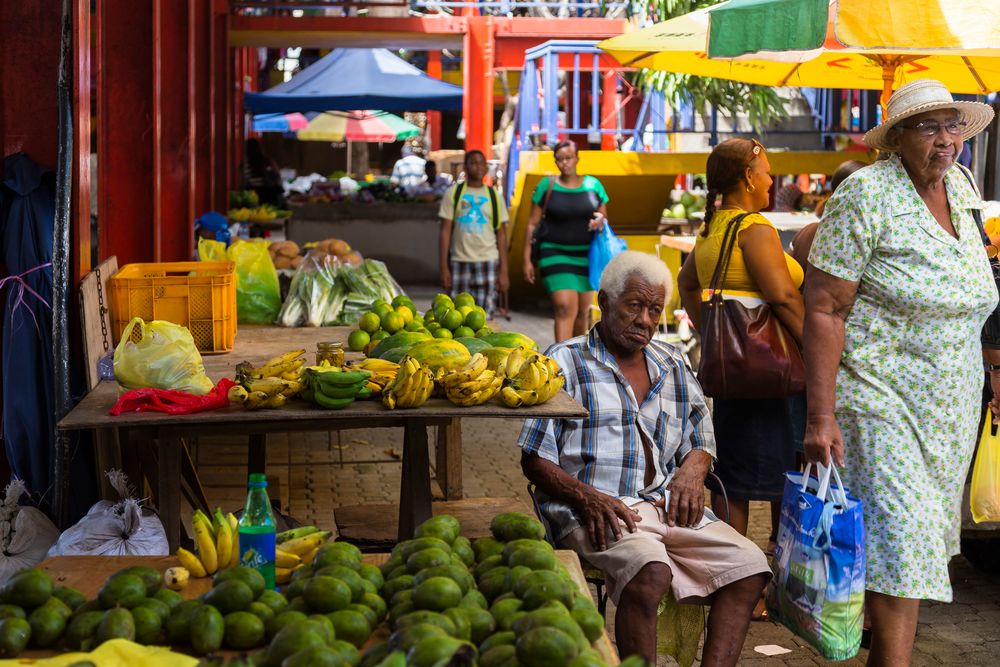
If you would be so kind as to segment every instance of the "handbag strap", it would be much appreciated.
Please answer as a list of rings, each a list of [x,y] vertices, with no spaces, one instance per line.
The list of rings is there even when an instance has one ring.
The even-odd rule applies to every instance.
[[[984,227],[981,210],[977,208],[972,208],[971,212],[974,219],[980,232],[984,246],[991,246],[992,242]],[[960,164],[956,163],[956,165],[968,181],[973,190],[979,199],[982,200],[982,196],[974,179],[970,171]],[[991,261],[995,259],[991,257]]]
[[[739,228],[742,221],[751,213],[745,212],[733,218],[730,222],[724,235],[720,248],[720,253],[712,278],[710,282],[709,289],[713,297],[717,294],[721,293],[721,287],[725,281],[731,259],[732,254],[738,235]]]
[[[544,221],[547,211],[548,206],[552,195],[554,184],[554,177],[548,176],[548,185],[545,197],[544,197],[542,205],[542,216],[541,220]]]

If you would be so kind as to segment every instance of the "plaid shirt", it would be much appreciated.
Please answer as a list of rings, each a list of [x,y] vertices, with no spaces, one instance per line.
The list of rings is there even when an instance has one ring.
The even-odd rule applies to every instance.
[[[588,410],[590,418],[574,420],[527,419],[518,438],[523,451],[535,454],[559,466],[570,475],[602,492],[619,498],[628,505],[661,499],[676,469],[691,450],[700,449],[715,457],[714,431],[700,385],[678,351],[666,343],[654,340],[643,350],[652,386],[641,405],[599,336],[597,324],[588,334],[551,346],[546,354],[556,360],[566,376],[566,390]],[[566,502],[548,499],[539,489],[538,494],[542,513],[549,522],[557,542],[580,525],[579,518]],[[645,486],[646,462],[640,432],[646,436],[652,445],[655,473],[651,484]]]

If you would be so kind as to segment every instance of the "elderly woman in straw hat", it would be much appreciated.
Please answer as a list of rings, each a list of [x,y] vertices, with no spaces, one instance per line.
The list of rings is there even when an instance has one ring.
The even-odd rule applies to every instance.
[[[863,501],[866,535],[868,608],[872,623],[871,664],[909,664],[921,599],[952,600],[947,564],[959,550],[960,508],[963,484],[974,448],[985,362],[1000,363],[980,346],[980,331],[999,295],[971,209],[982,207],[980,198],[956,160],[965,140],[981,132],[994,117],[989,105],[955,101],[941,82],[925,79],[902,85],[889,99],[885,121],[864,136],[865,144],[890,156],[852,174],[831,197],[808,258],[812,266],[806,281],[805,352],[807,371],[808,416],[804,447],[808,460],[825,463],[832,459],[844,468],[845,481]],[[995,395],[1000,396],[1000,376],[990,374]]]

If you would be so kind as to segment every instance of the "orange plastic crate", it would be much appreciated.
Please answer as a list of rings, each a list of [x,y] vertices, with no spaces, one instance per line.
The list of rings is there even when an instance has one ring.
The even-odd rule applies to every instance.
[[[237,327],[235,276],[235,264],[231,262],[168,262],[164,263],[137,263],[124,265],[109,281],[112,326],[116,344],[131,319],[138,316],[146,321],[163,320],[185,326],[189,329],[199,351],[206,353],[219,353],[232,351]]]

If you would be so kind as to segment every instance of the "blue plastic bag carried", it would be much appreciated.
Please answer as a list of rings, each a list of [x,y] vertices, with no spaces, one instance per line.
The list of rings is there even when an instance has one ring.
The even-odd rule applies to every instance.
[[[803,473],[787,472],[781,510],[781,515],[773,564],[774,577],[765,594],[769,615],[810,643],[828,660],[845,660],[854,656],[859,648],[862,634],[865,581],[864,532],[861,501],[846,492],[835,467],[818,466],[819,478],[810,476],[810,463]]]
[[[595,291],[599,289],[600,279],[605,267],[614,257],[627,249],[627,243],[615,235],[606,220],[602,228],[594,234],[589,251],[589,280],[591,287]]]

